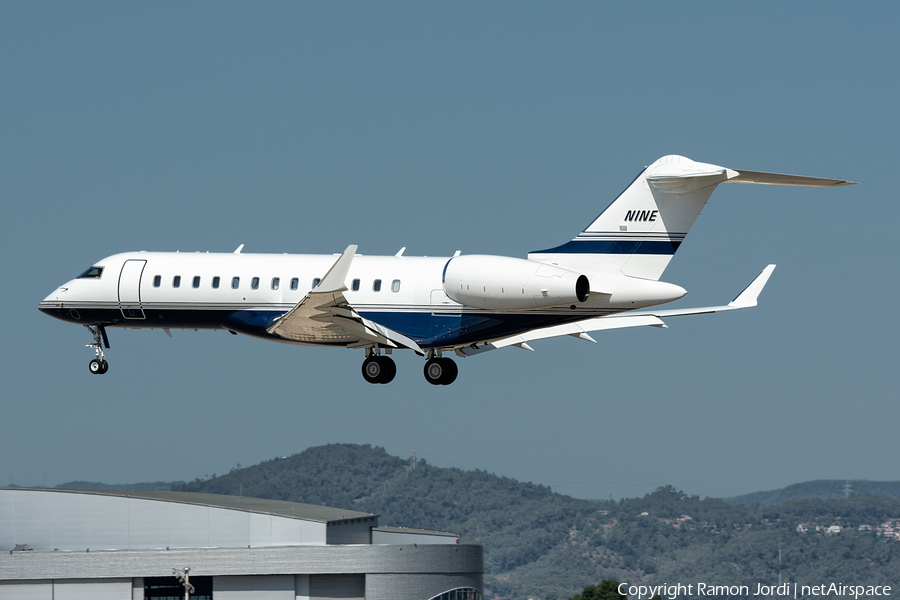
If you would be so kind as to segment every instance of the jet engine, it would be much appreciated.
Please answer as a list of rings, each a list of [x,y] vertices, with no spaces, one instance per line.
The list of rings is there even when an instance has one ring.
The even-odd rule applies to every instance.
[[[461,304],[482,309],[513,310],[544,308],[582,303],[587,300],[590,290],[590,283],[586,276],[556,266],[518,258],[483,255],[466,255],[451,258],[445,266],[443,276],[443,288],[448,297]]]

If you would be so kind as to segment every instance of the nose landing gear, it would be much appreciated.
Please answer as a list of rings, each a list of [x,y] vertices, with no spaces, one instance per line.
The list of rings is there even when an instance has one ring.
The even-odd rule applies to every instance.
[[[96,357],[89,362],[89,369],[92,374],[105,374],[108,370],[108,363],[105,359],[103,351],[103,347],[109,349],[109,344],[107,335],[105,329],[102,325],[95,326],[85,325],[92,334],[94,338],[94,342],[85,346],[95,350]]]

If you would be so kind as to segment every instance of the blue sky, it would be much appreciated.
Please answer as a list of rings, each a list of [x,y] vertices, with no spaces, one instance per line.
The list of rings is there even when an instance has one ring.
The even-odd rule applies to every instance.
[[[728,496],[822,478],[899,480],[898,450],[897,297],[895,171],[900,48],[894,28],[900,8],[889,2],[739,5],[664,3],[6,3],[0,5],[0,185],[4,328],[0,484],[41,485],[80,479],[110,482],[191,479],[332,442],[371,443],[403,457],[414,451],[436,465],[484,469],[581,497],[633,496],[667,483],[697,495]],[[111,330],[110,372],[101,378],[88,374],[87,331],[40,315],[37,302],[101,257],[128,250],[223,251],[333,253],[355,243],[364,254],[450,255],[455,251],[518,256],[565,242],[591,221],[647,164],[668,153],[728,167],[853,179],[864,185],[826,190],[761,186],[720,185],[662,279],[687,288],[681,307],[728,301],[768,263],[779,264],[756,310],[669,320],[669,328],[599,333],[597,346],[569,338],[534,342],[535,353],[510,348],[459,361],[460,376],[453,386],[435,388],[423,381],[421,358],[398,354],[398,376],[390,386],[370,386],[359,375],[360,351],[294,347],[214,332]]]

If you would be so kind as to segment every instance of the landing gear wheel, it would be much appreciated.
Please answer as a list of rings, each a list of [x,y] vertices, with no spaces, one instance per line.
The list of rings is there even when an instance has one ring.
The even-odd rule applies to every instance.
[[[427,361],[425,365],[424,372],[426,380],[433,385],[448,385],[452,383],[456,380],[458,373],[458,369],[456,364],[452,359],[444,357],[439,358],[435,357]]]
[[[379,383],[386,384],[391,382],[395,377],[397,370],[395,362],[388,356],[377,357],[382,361],[383,367],[383,375],[379,382]]]
[[[454,382],[458,374],[458,370],[457,366],[453,360],[448,358],[443,357],[439,358],[435,357],[427,361],[424,368],[425,380],[434,385],[448,385]]]
[[[103,325],[99,325],[93,326],[89,325],[85,325],[93,336],[94,340],[93,344],[87,344],[86,347],[93,349],[96,355],[95,359],[91,360],[89,364],[89,369],[92,374],[105,374],[108,370],[108,364],[104,357],[103,351],[103,347],[109,348],[108,339]]]
[[[442,385],[450,385],[456,380],[458,373],[458,368],[456,364],[452,359],[445,357],[439,359],[444,365],[444,370],[445,372],[443,380],[441,382]]]
[[[384,373],[384,366],[379,356],[370,356],[362,363],[362,375],[367,382],[374,384],[379,383]]]
[[[432,358],[427,361],[424,368],[424,375],[427,382],[433,385],[441,385],[441,380],[444,375],[444,366],[440,358]]]
[[[396,374],[396,365],[390,357],[386,356],[373,356],[367,357],[362,366],[362,373],[367,382],[374,384],[386,384],[392,381]]]

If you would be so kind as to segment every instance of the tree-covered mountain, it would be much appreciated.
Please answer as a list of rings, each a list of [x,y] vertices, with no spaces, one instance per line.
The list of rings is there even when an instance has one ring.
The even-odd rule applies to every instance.
[[[847,494],[849,488],[850,493],[887,496],[900,498],[900,482],[891,481],[845,480],[816,480],[787,486],[776,490],[757,492],[724,499],[730,503],[749,505],[758,504],[770,505],[797,499],[843,499]]]
[[[892,583],[900,580],[900,544],[887,534],[896,528],[900,538],[900,498],[855,494],[845,499],[800,499],[769,505],[746,505],[688,495],[667,486],[641,498],[607,501],[580,500],[552,492],[549,488],[487,473],[429,466],[423,459],[413,462],[389,455],[381,448],[340,443],[308,449],[298,455],[275,459],[204,480],[172,485],[175,490],[211,493],[234,494],[350,508],[380,514],[380,523],[460,532],[462,543],[481,543],[485,549],[485,584],[488,595],[518,600],[536,596],[548,600],[566,599],[607,577],[634,583],[680,582],[737,585],[779,580],[805,583],[827,581]],[[826,532],[837,525],[839,533]]]
[[[114,490],[156,491],[161,491],[170,490],[173,485],[179,485],[185,483],[181,481],[171,482],[165,482],[161,481],[153,482],[144,482],[129,484],[107,484],[99,482],[79,481],[72,481],[53,486],[57,489]]]

